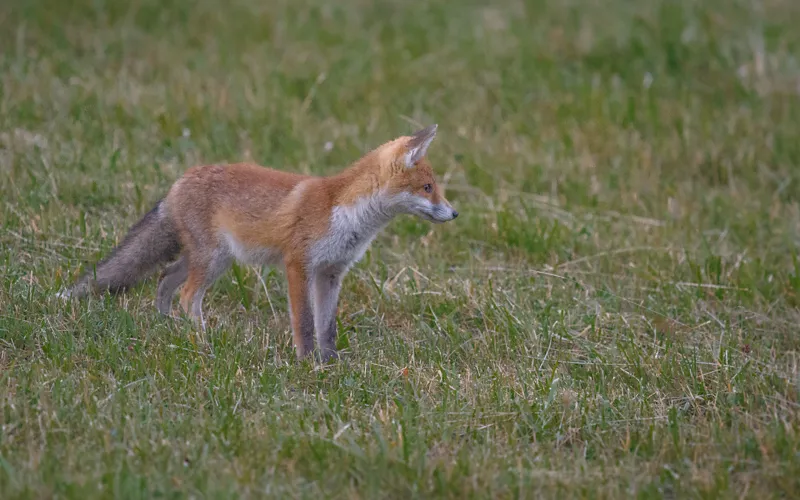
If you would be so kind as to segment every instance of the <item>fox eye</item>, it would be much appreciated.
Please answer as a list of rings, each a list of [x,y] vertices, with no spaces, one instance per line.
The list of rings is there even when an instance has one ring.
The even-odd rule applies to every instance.
[[[424,191],[427,193],[431,193],[432,191],[432,185],[430,184],[425,184],[423,187]]]

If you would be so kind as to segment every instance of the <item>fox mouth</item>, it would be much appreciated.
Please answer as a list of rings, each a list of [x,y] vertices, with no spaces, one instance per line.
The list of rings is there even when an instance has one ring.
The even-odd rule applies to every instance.
[[[450,215],[447,217],[438,217],[435,215],[436,211],[430,211],[432,212],[424,211],[420,211],[419,214],[422,218],[430,222],[437,224],[442,224],[451,221],[457,217],[457,212],[453,212],[456,216]]]
[[[445,220],[441,220],[436,218],[431,215],[427,214],[424,214],[424,217],[426,220],[435,224],[442,224],[448,221]]]

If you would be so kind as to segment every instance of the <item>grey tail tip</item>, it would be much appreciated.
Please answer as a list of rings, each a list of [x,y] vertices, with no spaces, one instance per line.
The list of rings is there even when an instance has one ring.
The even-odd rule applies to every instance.
[[[86,290],[85,291],[86,287],[84,283],[79,282],[71,286],[67,286],[62,288],[55,293],[55,297],[60,300],[67,301],[74,298],[77,298],[85,294]]]
[[[63,288],[57,292],[56,291],[55,297],[63,301],[67,301],[72,297],[73,293],[71,288],[69,287],[65,287],[67,288]]]

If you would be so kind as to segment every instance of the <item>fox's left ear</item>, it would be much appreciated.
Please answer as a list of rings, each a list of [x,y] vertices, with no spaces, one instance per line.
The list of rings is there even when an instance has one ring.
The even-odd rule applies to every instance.
[[[416,132],[411,138],[407,144],[407,151],[404,156],[404,159],[406,168],[413,168],[425,155],[428,148],[436,135],[438,125],[434,124]]]

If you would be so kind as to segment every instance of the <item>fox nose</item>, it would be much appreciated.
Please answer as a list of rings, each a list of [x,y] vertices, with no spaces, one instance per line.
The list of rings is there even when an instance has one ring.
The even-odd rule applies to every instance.
[[[454,210],[452,212],[452,217],[453,219],[457,218],[459,214],[458,211]]]

